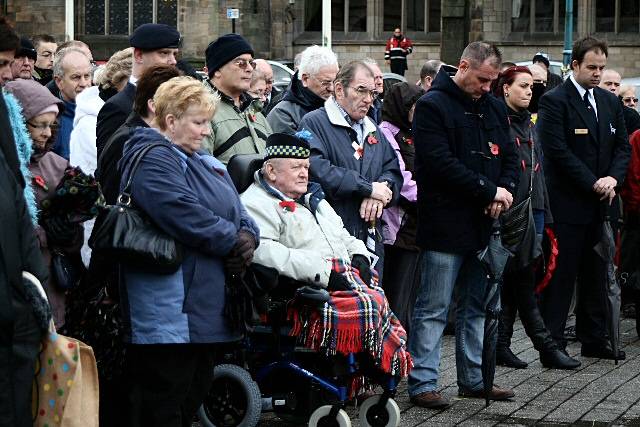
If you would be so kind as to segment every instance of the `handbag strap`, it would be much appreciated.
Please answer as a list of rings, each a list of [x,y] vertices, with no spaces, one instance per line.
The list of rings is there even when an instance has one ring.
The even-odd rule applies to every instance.
[[[143,157],[153,148],[157,146],[163,146],[166,144],[158,143],[153,143],[148,145],[134,155],[133,164],[130,170],[129,175],[127,182],[125,186],[118,197],[118,204],[126,205],[130,205],[131,201],[131,188],[134,176]]]

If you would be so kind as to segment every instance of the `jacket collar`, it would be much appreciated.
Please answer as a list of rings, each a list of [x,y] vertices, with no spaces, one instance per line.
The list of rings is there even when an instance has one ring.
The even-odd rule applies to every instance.
[[[340,110],[342,109],[338,106],[337,102],[333,96],[331,96],[325,101],[324,106],[330,123],[336,126],[345,127],[350,129],[352,128]],[[364,135],[376,132],[377,128],[375,124],[367,115],[363,120],[364,131]]]
[[[311,182],[308,183],[307,193],[306,193],[293,201],[305,207],[315,216],[319,203],[326,197],[319,183]],[[254,180],[265,192],[279,200],[286,201],[293,200],[285,195],[281,192],[267,183],[259,169],[254,175]]]

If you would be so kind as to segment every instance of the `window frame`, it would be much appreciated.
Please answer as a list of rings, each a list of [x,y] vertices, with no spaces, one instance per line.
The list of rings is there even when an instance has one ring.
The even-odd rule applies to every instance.
[[[83,30],[83,34],[87,36],[109,36],[114,37],[123,36],[130,34],[132,34],[135,29],[133,16],[134,8],[134,0],[128,0],[128,6],[127,10],[128,18],[128,34],[112,34],[109,27],[110,22],[110,12],[109,8],[110,4],[110,0],[99,0],[104,3],[104,19],[103,23],[104,27],[104,32],[99,34],[87,34],[85,24],[86,16],[85,18],[84,11],[86,2],[92,0],[85,0],[78,6],[82,8],[82,13],[83,21],[81,27]],[[152,19],[150,23],[157,23],[158,15],[158,3],[163,0],[151,0],[152,4]],[[178,22],[179,12],[179,0],[176,0],[176,23]]]
[[[440,0],[425,0],[423,16],[424,22],[424,30],[407,30],[407,19],[406,8],[407,10],[406,0],[400,0],[401,6],[401,18],[400,27],[403,34],[410,33],[414,35],[419,34],[439,34],[441,31],[441,22],[438,31],[430,31],[430,7],[433,1],[434,2],[441,4]],[[386,2],[397,2],[397,0],[383,0],[382,9],[382,20],[381,25],[383,32],[390,31],[394,30],[384,30],[385,26],[384,5],[385,7]],[[440,11],[442,20],[442,8]]]
[[[509,19],[508,23],[509,27],[509,32],[515,34],[533,34],[554,35],[558,35],[564,33],[564,22],[560,22],[560,18],[559,14],[560,8],[560,2],[565,0],[553,0],[553,31],[539,31],[535,30],[536,18],[536,0],[530,0],[529,9],[529,31],[513,31],[513,1],[509,1]],[[575,3],[574,6],[574,16],[577,16],[578,10]]]
[[[631,32],[627,31],[623,32],[621,30],[621,23],[622,11],[621,0],[614,0],[614,31],[597,31],[597,23],[598,19],[597,12],[597,5],[595,0],[593,3],[592,9],[593,23],[593,27],[594,31],[598,34],[604,34],[627,35],[634,35],[636,36],[640,34],[640,9],[637,17],[638,21],[637,28],[635,32]]]

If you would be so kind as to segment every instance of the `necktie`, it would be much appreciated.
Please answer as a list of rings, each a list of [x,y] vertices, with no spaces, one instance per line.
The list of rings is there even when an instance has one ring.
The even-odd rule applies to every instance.
[[[593,119],[597,122],[597,116],[593,107],[589,100],[589,93],[588,91],[584,93],[583,99],[585,106],[591,115]]]

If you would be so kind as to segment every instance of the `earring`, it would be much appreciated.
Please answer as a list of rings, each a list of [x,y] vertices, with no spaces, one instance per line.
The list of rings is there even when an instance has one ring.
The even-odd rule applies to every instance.
[[[509,97],[509,93],[505,93],[505,97],[509,98],[507,97]]]

